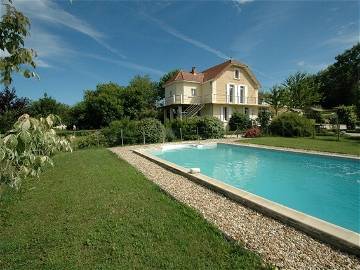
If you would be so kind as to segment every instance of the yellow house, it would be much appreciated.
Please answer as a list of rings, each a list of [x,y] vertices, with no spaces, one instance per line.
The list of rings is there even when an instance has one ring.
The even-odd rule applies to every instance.
[[[247,65],[234,60],[229,60],[213,67],[201,72],[197,72],[194,67],[190,72],[184,71],[180,71],[172,78],[167,81],[165,85],[165,97],[162,103],[164,110],[164,119],[171,119],[179,117],[188,117],[197,115],[202,116],[208,115],[218,117],[226,125],[230,118],[233,112],[238,111],[248,115],[253,120],[257,118],[259,109],[269,107],[264,104],[259,104],[258,99],[258,91],[261,85]]]

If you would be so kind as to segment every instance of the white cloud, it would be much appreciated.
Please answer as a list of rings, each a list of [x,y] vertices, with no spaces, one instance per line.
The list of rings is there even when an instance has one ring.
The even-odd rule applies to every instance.
[[[322,43],[322,45],[327,46],[333,46],[342,45],[349,46],[354,45],[359,42],[360,42],[360,38],[359,33],[355,32],[356,33],[352,33],[344,35],[339,35],[335,37],[330,38],[326,40]]]
[[[48,23],[66,26],[91,38],[95,41],[100,45],[109,51],[123,58],[127,58],[123,54],[119,53],[117,49],[114,48],[108,44],[104,40],[105,36],[94,28],[91,25],[68,12],[62,9],[55,3],[51,1],[47,0],[16,0],[14,2],[15,6],[19,8],[26,15],[33,19],[37,19]]]
[[[48,68],[52,67],[50,64],[40,59],[37,59],[36,61],[36,65],[37,67]]]
[[[323,63],[310,63],[303,60],[299,61],[296,64],[300,69],[311,72],[317,72],[326,68],[329,64]]]
[[[199,48],[209,52],[215,55],[220,58],[225,59],[229,59],[229,56],[228,56],[224,53],[216,49],[215,49],[208,45],[202,42],[192,38],[180,32],[174,28],[162,21],[147,14],[143,13],[142,13],[148,20],[156,24],[163,30],[169,34],[177,38],[195,46]]]
[[[78,55],[98,60],[103,61],[114,64],[131,69],[147,73],[158,75],[164,75],[165,72],[160,70],[149,67],[131,62],[129,61],[122,60],[118,60],[94,54],[82,53],[78,53]]]
[[[305,62],[304,61],[300,61],[296,63],[298,64],[297,65],[301,67],[305,65]]]
[[[247,3],[253,2],[255,0],[232,0],[231,2],[235,8],[236,8],[238,12],[241,12],[242,10],[241,6]]]

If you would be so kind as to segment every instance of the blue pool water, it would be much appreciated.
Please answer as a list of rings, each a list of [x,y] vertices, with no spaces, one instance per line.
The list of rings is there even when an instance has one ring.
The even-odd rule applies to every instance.
[[[356,232],[360,233],[360,164],[359,160],[321,156],[315,155],[237,146],[219,144],[202,148],[192,147],[178,149],[157,151],[151,152],[160,158],[187,168],[199,167],[202,174],[209,176],[218,180],[302,212]]]

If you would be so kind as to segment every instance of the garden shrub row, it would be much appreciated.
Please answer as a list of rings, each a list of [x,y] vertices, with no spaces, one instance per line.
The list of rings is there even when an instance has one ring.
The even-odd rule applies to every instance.
[[[287,137],[298,137],[311,136],[314,131],[314,121],[307,118],[296,113],[289,112],[283,113],[276,117],[271,121],[270,128],[271,135],[275,135]]]
[[[224,135],[224,127],[222,122],[218,118],[209,116],[205,116],[203,117],[195,117],[185,118],[182,120],[176,119],[169,121],[165,124],[167,132],[167,139],[171,140],[178,139],[189,140],[218,138],[222,138]]]

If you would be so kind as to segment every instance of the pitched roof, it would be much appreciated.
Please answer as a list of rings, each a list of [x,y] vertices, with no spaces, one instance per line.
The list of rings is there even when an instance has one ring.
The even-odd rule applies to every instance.
[[[231,65],[235,65],[243,67],[248,73],[254,82],[260,87],[260,84],[254,75],[251,71],[248,66],[240,62],[230,59],[230,60],[209,68],[199,73],[194,73],[181,70],[174,76],[167,81],[165,85],[166,85],[174,81],[191,81],[199,83],[203,83],[217,77]]]

